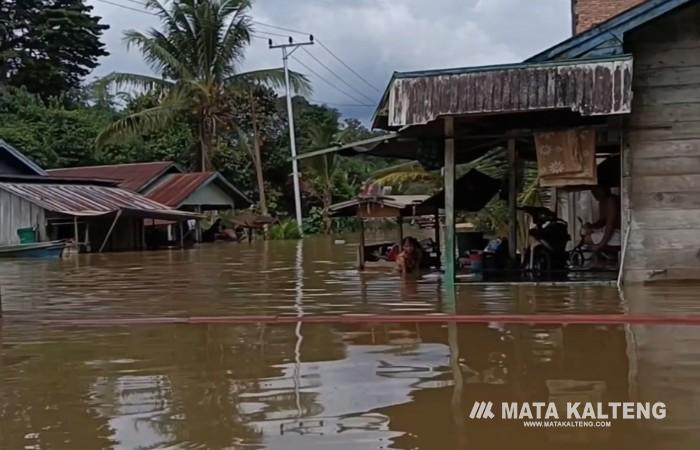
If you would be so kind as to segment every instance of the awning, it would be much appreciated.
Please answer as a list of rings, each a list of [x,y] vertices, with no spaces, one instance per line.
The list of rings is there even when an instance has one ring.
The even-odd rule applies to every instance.
[[[415,151],[416,141],[412,139],[401,139],[398,133],[390,133],[384,135],[375,137],[368,139],[340,145],[333,146],[328,148],[310,152],[299,155],[297,159],[301,160],[316,157],[330,153],[337,153],[342,156],[354,156],[363,154],[370,155],[381,148],[381,155],[385,157],[404,158],[410,158],[410,154]]]
[[[362,214],[363,211],[367,212],[368,217],[374,215],[378,217],[408,217],[435,213],[438,208],[424,208],[424,202],[430,197],[427,195],[394,195],[390,196],[360,197],[332,205],[329,209],[330,215],[334,217],[355,217]],[[377,211],[383,212],[379,215],[371,213],[377,213]]]
[[[614,57],[560,61],[541,63],[529,63],[394,73],[376,113],[373,124],[375,128],[393,129],[426,124],[444,116],[477,116],[549,111],[568,111],[578,113],[582,116],[595,116],[631,113],[633,60],[631,55],[621,55]]]
[[[0,189],[24,199],[48,211],[66,215],[83,217],[100,216],[121,211],[123,215],[135,217],[170,220],[183,220],[195,218],[199,218],[200,214],[172,209],[136,193],[115,187],[91,185],[15,183],[1,182]]]

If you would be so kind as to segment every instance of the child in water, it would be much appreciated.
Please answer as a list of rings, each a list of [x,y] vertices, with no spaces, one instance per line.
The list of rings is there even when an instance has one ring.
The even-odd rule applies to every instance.
[[[411,274],[419,273],[422,256],[422,250],[419,242],[414,237],[406,237],[402,242],[402,250],[396,260],[398,269],[402,276],[405,276]]]

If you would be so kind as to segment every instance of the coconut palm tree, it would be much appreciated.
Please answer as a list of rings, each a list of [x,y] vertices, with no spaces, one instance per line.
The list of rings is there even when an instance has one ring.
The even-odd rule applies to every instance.
[[[231,126],[231,111],[230,92],[245,91],[251,86],[262,84],[272,87],[283,87],[284,75],[282,69],[266,69],[239,73],[245,50],[251,40],[250,0],[175,0],[169,4],[154,0],[145,0],[144,6],[160,18],[162,28],[143,32],[132,30],[125,32],[124,37],[127,47],[137,47],[156,76],[115,72],[98,81],[99,87],[123,86],[160,94],[161,100],[157,106],[130,115],[113,123],[98,136],[97,143],[100,147],[119,138],[147,133],[165,128],[177,117],[189,114],[198,134],[200,168],[205,171],[211,167],[211,155],[221,132]],[[292,90],[304,94],[310,91],[309,81],[302,75],[293,72],[290,77]],[[260,164],[259,158],[255,158],[256,165]]]

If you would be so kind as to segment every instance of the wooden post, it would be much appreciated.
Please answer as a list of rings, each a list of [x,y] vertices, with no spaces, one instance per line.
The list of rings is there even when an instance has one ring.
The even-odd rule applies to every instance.
[[[439,208],[434,215],[434,224],[435,230],[434,234],[437,256],[437,269],[439,270],[441,266],[441,262],[440,230],[440,219]]]
[[[403,223],[404,223],[402,215],[397,218],[399,242],[400,245],[403,241],[404,237]]]
[[[118,210],[112,223],[100,247],[98,252],[101,253],[106,245],[106,244],[112,233],[116,224],[122,213],[122,210]]]
[[[455,243],[456,239],[455,232],[455,152],[454,129],[454,118],[447,116],[444,120],[444,133],[445,137],[444,160],[445,222],[446,220],[445,237],[445,270],[444,274],[445,281],[448,286],[454,285],[456,278]]]
[[[2,298],[2,291],[0,287],[0,317],[1,319],[3,315]]]
[[[202,241],[202,237],[201,220],[199,217],[196,221],[196,238],[197,242],[201,242]],[[202,207],[199,204],[196,208],[196,212],[201,215],[202,211]]]
[[[184,230],[183,221],[181,220],[177,223],[179,224],[180,248],[183,249],[184,249]]]
[[[74,216],[74,236],[76,252],[78,253],[80,252],[80,248],[79,241],[80,243],[79,235],[79,231],[78,220],[77,216]]]
[[[364,220],[360,217],[360,240],[359,244],[358,253],[359,262],[358,266],[360,270],[365,270],[365,231]]]
[[[508,215],[510,224],[509,233],[509,255],[512,261],[516,261],[517,253],[517,186],[518,182],[517,177],[517,152],[514,138],[508,138],[508,167],[509,181],[508,185],[509,189],[508,196]]]
[[[85,224],[85,234],[84,241],[86,252],[89,253],[91,252],[91,247],[89,233],[89,223],[86,219]]]

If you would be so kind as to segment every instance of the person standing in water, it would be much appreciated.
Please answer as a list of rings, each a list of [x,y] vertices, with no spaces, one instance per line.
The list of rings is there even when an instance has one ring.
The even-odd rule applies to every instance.
[[[419,273],[422,256],[422,250],[419,242],[414,237],[406,237],[402,242],[402,250],[396,259],[397,263],[397,267],[402,276],[412,275]]]
[[[591,249],[595,254],[610,247],[619,247],[621,244],[621,235],[620,198],[612,194],[609,188],[600,186],[596,186],[591,189],[592,194],[599,204],[599,220],[592,224],[588,223],[584,225],[584,232],[587,242],[591,245]]]

